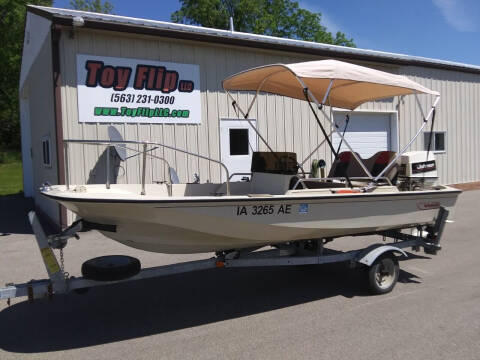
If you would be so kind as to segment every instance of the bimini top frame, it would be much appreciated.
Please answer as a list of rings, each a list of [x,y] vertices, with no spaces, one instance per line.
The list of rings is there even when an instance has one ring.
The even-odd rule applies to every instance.
[[[334,155],[338,156],[329,139],[334,130],[341,140],[348,148],[365,173],[373,182],[377,182],[412,144],[425,127],[432,116],[440,98],[440,94],[421,85],[405,77],[335,60],[315,61],[291,64],[276,64],[263,66],[247,70],[231,76],[224,80],[222,84],[232,102],[269,150],[273,152],[272,148],[249,119],[249,114],[261,91],[307,101],[309,105],[313,101],[331,125],[333,130],[327,135],[316,113],[311,105],[312,111]],[[381,173],[374,177],[368,170],[333,122],[331,111],[329,115],[324,109],[325,106],[344,108],[352,111],[365,102],[413,94],[423,116],[423,122],[415,135],[410,141],[384,169]],[[245,112],[238,104],[229,91],[255,91],[255,95]],[[417,95],[422,93],[436,96],[427,115],[425,116]],[[304,164],[311,154],[298,165]]]

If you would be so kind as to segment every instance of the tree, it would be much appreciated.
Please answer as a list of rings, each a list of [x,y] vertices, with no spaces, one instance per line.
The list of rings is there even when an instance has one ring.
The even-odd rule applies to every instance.
[[[0,0],[0,44],[0,85],[0,148],[6,147],[16,149],[20,149],[19,102],[18,104],[19,94],[18,87],[20,74],[25,22],[25,8],[27,4],[51,6],[52,0]]]
[[[70,0],[70,5],[73,9],[77,10],[93,12],[111,14],[113,10],[113,6],[110,2],[106,1],[102,3],[102,0]]]
[[[233,16],[234,27],[237,31],[312,41],[345,46],[356,47],[352,39],[348,39],[344,33],[338,31],[334,36],[321,23],[321,13],[316,13],[300,8],[297,1],[287,0],[180,0],[181,8],[170,15],[173,22],[182,23],[222,29],[229,29],[229,18]]]

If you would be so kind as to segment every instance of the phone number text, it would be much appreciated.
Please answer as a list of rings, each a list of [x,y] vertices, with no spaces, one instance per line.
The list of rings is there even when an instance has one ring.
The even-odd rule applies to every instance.
[[[163,95],[157,95],[135,94],[130,94],[126,93],[122,94],[116,93],[112,93],[110,99],[111,102],[116,103],[130,103],[153,104],[174,104],[175,100],[175,96]]]

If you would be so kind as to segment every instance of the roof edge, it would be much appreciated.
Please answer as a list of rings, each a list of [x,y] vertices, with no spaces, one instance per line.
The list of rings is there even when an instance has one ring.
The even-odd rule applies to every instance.
[[[73,26],[73,18],[78,15],[84,18],[84,27],[94,29],[133,33],[189,40],[193,40],[259,48],[264,48],[267,43],[270,50],[276,50],[322,56],[332,56],[344,59],[352,59],[380,63],[421,66],[425,67],[457,71],[469,73],[480,74],[480,66],[408,55],[334,45],[291,39],[287,39],[263,35],[208,28],[197,26],[173,23],[155,20],[149,20],[115,15],[94,13],[82,11],[32,5],[27,5],[27,10],[35,14],[49,19],[56,24],[67,26]]]

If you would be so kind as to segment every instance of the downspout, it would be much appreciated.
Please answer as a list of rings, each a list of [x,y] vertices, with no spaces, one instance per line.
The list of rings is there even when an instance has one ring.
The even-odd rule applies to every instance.
[[[51,33],[52,49],[52,68],[53,76],[54,106],[56,150],[57,158],[57,184],[65,184],[65,172],[63,134],[61,99],[61,85],[62,83],[60,67],[60,46],[61,28],[57,25],[52,25]],[[67,212],[65,207],[59,204],[59,216],[61,229],[67,227]]]

